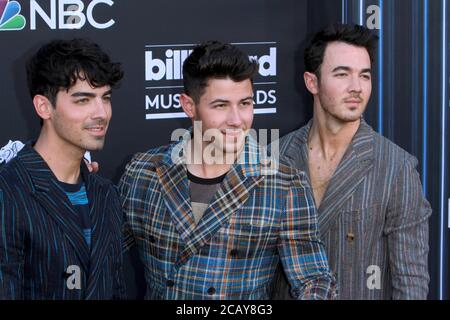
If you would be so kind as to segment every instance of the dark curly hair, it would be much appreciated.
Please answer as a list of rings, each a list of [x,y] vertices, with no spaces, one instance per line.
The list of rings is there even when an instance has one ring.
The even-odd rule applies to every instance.
[[[87,80],[92,87],[101,87],[105,85],[109,85],[113,88],[117,86],[123,77],[123,71],[120,63],[111,62],[110,57],[96,44],[84,39],[73,39],[71,40],[55,40],[42,46],[28,61],[26,67],[28,87],[32,99],[37,94],[44,95],[55,107],[57,92],[63,89],[67,90],[73,86],[77,80]]]
[[[305,50],[304,58],[305,70],[308,72],[314,73],[320,78],[320,68],[323,62],[325,51],[328,44],[332,42],[342,42],[360,47],[364,47],[368,53],[372,64],[373,63],[377,44],[378,37],[368,29],[358,25],[353,25],[336,23],[331,25],[314,35],[313,39]]]
[[[258,62],[254,60],[250,60],[248,55],[243,52],[236,47],[230,44],[226,44],[216,41],[207,41],[195,47],[192,52],[184,62],[183,67],[184,92],[188,95],[197,103],[203,93],[209,79],[220,79],[229,78],[236,82],[239,82],[247,79],[251,80],[258,70]]]

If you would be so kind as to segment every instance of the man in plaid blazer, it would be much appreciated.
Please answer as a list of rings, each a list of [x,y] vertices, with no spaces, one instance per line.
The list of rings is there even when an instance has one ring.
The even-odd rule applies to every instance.
[[[298,299],[333,299],[336,293],[335,280],[330,273],[323,246],[318,237],[317,218],[311,191],[302,172],[286,166],[283,160],[268,162],[255,139],[248,134],[253,121],[253,97],[252,78],[258,67],[257,63],[233,46],[216,42],[208,42],[196,47],[184,63],[183,72],[185,91],[180,98],[183,110],[194,123],[194,129],[179,142],[137,154],[128,165],[119,185],[128,224],[126,246],[137,245],[144,265],[147,288],[146,299],[268,299],[270,292],[270,285],[280,259],[291,285],[293,296]]]

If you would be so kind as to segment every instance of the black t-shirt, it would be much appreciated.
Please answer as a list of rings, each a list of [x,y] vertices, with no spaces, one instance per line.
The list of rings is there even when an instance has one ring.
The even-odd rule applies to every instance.
[[[197,223],[199,222],[209,205],[215,194],[219,188],[227,173],[221,176],[214,178],[204,178],[198,177],[194,175],[187,171],[187,176],[190,182],[190,189],[191,203],[195,221]]]

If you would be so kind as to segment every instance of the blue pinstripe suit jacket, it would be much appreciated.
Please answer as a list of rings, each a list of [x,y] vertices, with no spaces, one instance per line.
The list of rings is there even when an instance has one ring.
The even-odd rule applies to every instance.
[[[117,190],[111,183],[94,174],[88,173],[86,167],[82,165],[82,173],[89,200],[92,231],[92,246],[90,250],[81,231],[78,214],[73,210],[68,198],[59,186],[55,177],[43,159],[30,145],[26,145],[12,161],[0,168],[0,299],[99,299],[122,298],[125,293],[122,278],[122,238],[121,234],[122,212]],[[79,267],[81,289],[72,289],[66,284],[74,280],[66,272],[69,266]]]

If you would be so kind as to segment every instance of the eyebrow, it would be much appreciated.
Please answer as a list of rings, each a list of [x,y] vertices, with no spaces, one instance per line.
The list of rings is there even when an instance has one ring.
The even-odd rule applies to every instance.
[[[76,92],[71,95],[73,97],[89,97],[93,98],[96,97],[96,94],[91,92]],[[112,90],[109,90],[102,94],[102,96],[104,96],[112,94]]]
[[[212,101],[211,100],[210,104],[221,103],[227,103],[230,101],[223,99],[217,99]]]
[[[352,70],[352,68],[347,66],[339,66],[335,68],[331,71],[333,72],[342,71],[346,71],[348,72]],[[361,70],[361,73],[372,73],[372,72],[371,68],[366,68]]]
[[[210,102],[210,104],[221,103],[228,103],[231,101],[224,99],[217,99]],[[244,101],[249,100],[254,98],[251,96],[248,97],[244,98],[240,100],[241,102]]]

